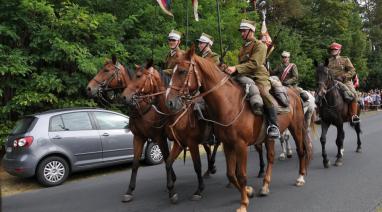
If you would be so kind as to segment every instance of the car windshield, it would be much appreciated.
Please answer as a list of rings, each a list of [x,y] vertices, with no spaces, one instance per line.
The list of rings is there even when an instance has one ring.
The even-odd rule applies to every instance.
[[[13,135],[21,134],[27,132],[27,131],[32,123],[34,121],[35,117],[26,117],[16,122],[16,124],[11,133]]]

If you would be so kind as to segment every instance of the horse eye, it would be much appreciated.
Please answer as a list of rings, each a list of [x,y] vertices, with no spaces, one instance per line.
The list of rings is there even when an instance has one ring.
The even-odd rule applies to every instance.
[[[108,69],[104,69],[104,73],[105,71],[106,73],[110,71]]]

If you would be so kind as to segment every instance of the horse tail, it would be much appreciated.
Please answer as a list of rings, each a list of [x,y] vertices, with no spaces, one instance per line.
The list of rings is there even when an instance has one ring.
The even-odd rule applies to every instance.
[[[185,165],[186,157],[187,147],[184,147],[183,152],[184,152],[183,157],[183,161]]]
[[[317,127],[315,123],[316,117],[317,119],[317,114],[315,110],[314,110],[310,119],[310,124],[309,124],[311,131],[311,133],[314,139],[317,135]]]

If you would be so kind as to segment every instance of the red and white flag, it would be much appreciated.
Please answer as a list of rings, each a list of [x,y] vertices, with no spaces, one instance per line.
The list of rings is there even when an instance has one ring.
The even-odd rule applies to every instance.
[[[196,21],[199,21],[198,13],[197,8],[198,10],[198,0],[192,0],[193,9],[194,13],[194,16]]]
[[[158,3],[163,11],[168,15],[173,16],[173,13],[172,15],[170,4],[171,6],[171,0],[157,0]]]
[[[266,25],[265,20],[262,22],[261,35],[261,41],[267,45],[268,47],[272,44],[272,40],[267,29]]]

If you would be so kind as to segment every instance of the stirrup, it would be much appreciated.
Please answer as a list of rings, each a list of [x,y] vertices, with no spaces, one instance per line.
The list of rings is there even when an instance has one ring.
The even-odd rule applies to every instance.
[[[269,125],[267,128],[266,132],[268,136],[270,136],[272,138],[280,138],[280,132],[277,126],[275,125]],[[270,133],[270,131],[273,131],[271,130],[275,130],[275,132]]]
[[[360,119],[358,115],[352,115],[351,120],[351,122],[355,124],[356,123],[360,123]]]

